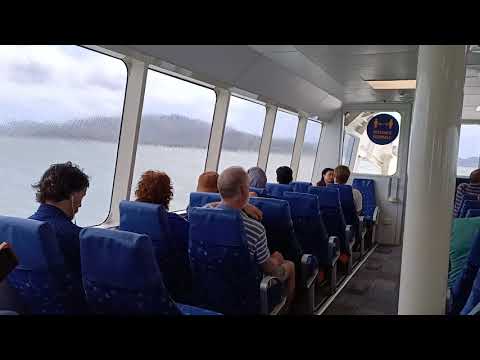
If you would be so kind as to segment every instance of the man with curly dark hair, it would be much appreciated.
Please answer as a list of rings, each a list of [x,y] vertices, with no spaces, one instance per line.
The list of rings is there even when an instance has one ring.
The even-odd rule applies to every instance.
[[[55,232],[60,248],[64,256],[66,264],[70,267],[73,272],[80,274],[80,247],[79,234],[82,228],[71,222],[82,204],[82,200],[85,196],[89,183],[89,178],[78,166],[67,161],[66,163],[54,164],[49,167],[38,182],[32,186],[36,191],[36,198],[40,205],[36,212],[28,218],[49,223]]]

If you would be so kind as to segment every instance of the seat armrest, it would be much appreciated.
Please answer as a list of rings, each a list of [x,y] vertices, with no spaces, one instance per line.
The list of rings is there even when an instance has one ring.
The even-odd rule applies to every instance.
[[[380,210],[378,206],[376,206],[373,214],[372,219],[373,223],[375,224],[377,223],[380,212]]]
[[[352,225],[346,225],[345,232],[346,235],[347,247],[350,249],[350,255],[355,241],[354,234],[353,230]]]
[[[285,305],[286,301],[285,287],[283,283],[280,278],[272,276],[264,276],[260,284],[260,297],[261,315],[277,315]]]
[[[301,267],[302,285],[307,289],[311,287],[319,273],[319,269],[318,260],[311,254],[303,254],[301,260]],[[310,270],[314,265],[314,270],[310,272]],[[311,276],[307,278],[307,274],[311,274]]]
[[[331,259],[331,265],[333,266],[338,259],[340,255],[340,239],[336,236],[330,236],[328,242],[328,249],[329,259]]]

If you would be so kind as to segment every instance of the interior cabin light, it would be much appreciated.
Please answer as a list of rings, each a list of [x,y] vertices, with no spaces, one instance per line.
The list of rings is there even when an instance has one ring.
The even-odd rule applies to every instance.
[[[415,89],[416,87],[416,80],[367,80],[368,84],[374,89],[377,90],[396,90],[411,89]]]
[[[479,112],[480,112],[480,105],[476,107],[476,111]]]

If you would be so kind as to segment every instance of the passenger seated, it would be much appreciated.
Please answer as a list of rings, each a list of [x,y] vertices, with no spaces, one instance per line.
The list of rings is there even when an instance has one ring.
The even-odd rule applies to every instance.
[[[322,176],[321,180],[317,182],[316,186],[320,187],[325,186],[326,186],[329,184],[333,184],[334,182],[334,169],[330,168],[326,168],[322,170]]]
[[[276,169],[277,181],[279,184],[283,184],[287,185],[291,183],[293,180],[293,172],[291,168],[287,166],[282,166]]]
[[[342,165],[335,167],[334,173],[334,177],[335,183],[340,184],[346,184],[348,180],[350,175],[350,171],[348,167],[343,165]],[[362,195],[360,191],[354,188],[352,188],[353,199],[356,211],[358,215],[361,214],[362,208]]]
[[[477,196],[480,201],[480,169],[477,169],[470,173],[470,183],[463,183],[458,185],[455,198],[454,211],[453,213],[454,217],[458,217],[461,207],[464,196],[466,194]]]
[[[36,198],[40,205],[37,210],[29,219],[44,221],[50,224],[58,240],[59,246],[64,256],[66,264],[74,274],[81,276],[80,259],[80,245],[79,234],[82,228],[71,222],[82,204],[82,200],[85,196],[89,183],[89,177],[76,165],[69,162],[64,163],[51,165],[43,175],[38,183],[32,186],[36,191]]]
[[[217,185],[218,180],[219,176],[217,172],[213,171],[208,171],[201,174],[198,179],[197,186],[197,192],[204,192],[219,193]],[[262,212],[256,207],[248,203],[246,203],[243,210],[250,216],[258,220],[262,220]],[[210,203],[211,207],[216,207],[221,202],[216,202],[214,203]],[[249,196],[256,196],[256,194],[249,192]]]
[[[250,253],[265,274],[279,277],[282,281],[286,281],[288,290],[287,301],[287,309],[292,302],[295,288],[295,268],[293,262],[284,260],[283,256],[277,252],[270,254],[267,244],[266,231],[262,224],[256,220],[248,216],[245,211],[241,211],[241,215],[243,220]],[[223,208],[231,208],[240,210],[244,210],[249,198],[249,179],[247,173],[240,167],[233,166],[224,170],[219,177],[218,182],[218,187],[222,200],[218,207]],[[210,203],[206,207],[212,207]]]
[[[264,170],[259,167],[252,167],[247,171],[249,178],[250,182],[249,186],[251,187],[263,189],[265,188],[267,181],[267,177],[264,171]]]

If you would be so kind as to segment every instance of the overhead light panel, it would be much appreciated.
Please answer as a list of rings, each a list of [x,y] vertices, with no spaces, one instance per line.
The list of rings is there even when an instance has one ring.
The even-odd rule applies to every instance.
[[[416,87],[416,80],[367,80],[368,83],[373,89],[378,90],[396,90],[415,89]]]

